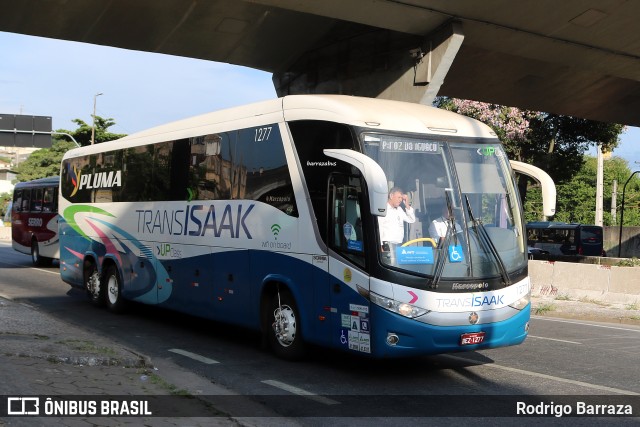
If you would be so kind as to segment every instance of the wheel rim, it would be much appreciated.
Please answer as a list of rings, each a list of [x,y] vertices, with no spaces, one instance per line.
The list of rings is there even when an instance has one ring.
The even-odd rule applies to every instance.
[[[32,245],[32,259],[33,263],[38,263],[39,259],[39,253],[38,244],[35,242],[33,242]]]
[[[100,279],[99,275],[97,271],[94,271],[89,277],[88,281],[87,282],[87,288],[94,299],[98,299],[100,295]]]
[[[108,280],[107,286],[107,290],[109,301],[113,306],[118,300],[119,296],[119,288],[117,279],[115,275],[111,275]]]
[[[273,328],[277,342],[284,347],[288,347],[294,343],[296,335],[297,325],[294,311],[289,305],[283,305],[274,311],[274,319]]]

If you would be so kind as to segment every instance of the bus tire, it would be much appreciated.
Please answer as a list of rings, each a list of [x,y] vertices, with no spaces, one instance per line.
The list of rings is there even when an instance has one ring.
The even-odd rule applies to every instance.
[[[105,288],[102,284],[97,268],[92,262],[85,267],[85,281],[84,285],[91,303],[97,306],[104,306],[106,298]]]
[[[105,296],[104,300],[106,305],[109,310],[115,313],[120,313],[124,311],[125,303],[121,293],[122,289],[121,284],[122,283],[117,269],[115,265],[111,264],[106,268],[101,282],[101,286],[104,290]]]
[[[34,237],[31,244],[31,256],[32,262],[34,266],[49,266],[52,264],[52,260],[53,259],[41,256],[39,250],[39,245],[36,239]]]
[[[269,345],[273,352],[279,357],[283,359],[293,361],[302,359],[305,354],[305,348],[300,327],[301,326],[299,314],[294,298],[288,290],[280,290],[272,296],[268,307],[268,311],[265,317],[267,323],[264,328],[268,338]]]

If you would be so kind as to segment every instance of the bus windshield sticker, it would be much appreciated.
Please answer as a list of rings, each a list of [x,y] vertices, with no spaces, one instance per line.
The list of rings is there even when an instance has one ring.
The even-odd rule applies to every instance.
[[[433,247],[397,247],[396,250],[396,257],[398,264],[402,265],[411,264],[433,264],[434,260]]]
[[[352,240],[348,240],[347,243],[347,248],[350,250],[361,252],[363,251],[363,243],[362,241]]]
[[[476,151],[479,155],[488,157],[496,155],[496,157],[499,153],[499,150],[495,149],[497,148],[493,146],[485,146],[478,148]]]
[[[452,263],[456,263],[463,262],[464,260],[464,256],[461,245],[450,245],[448,249],[449,257],[449,261]]]
[[[343,226],[343,233],[346,240],[356,240],[356,237],[355,230],[352,224],[348,222],[346,222]]]

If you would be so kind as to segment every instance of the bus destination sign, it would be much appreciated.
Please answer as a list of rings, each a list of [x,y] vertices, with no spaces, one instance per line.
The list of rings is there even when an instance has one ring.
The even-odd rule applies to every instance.
[[[397,152],[420,153],[438,153],[440,144],[436,142],[415,140],[382,140],[380,143],[381,151],[386,152]]]

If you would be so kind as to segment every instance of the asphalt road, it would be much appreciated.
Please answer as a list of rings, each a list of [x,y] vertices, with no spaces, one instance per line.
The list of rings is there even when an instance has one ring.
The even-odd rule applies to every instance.
[[[250,331],[150,307],[135,305],[125,314],[115,315],[91,305],[82,291],[72,289],[60,280],[56,264],[50,268],[32,268],[29,256],[14,252],[8,243],[0,243],[0,296],[26,301],[62,321],[81,326],[89,331],[116,341],[155,360],[177,365],[235,393],[256,396],[283,416],[297,417],[307,401],[311,406],[307,414],[325,418],[304,418],[304,425],[323,425],[330,419],[332,425],[368,425],[364,416],[386,417],[377,419],[376,425],[396,425],[399,420],[419,415],[432,405],[440,405],[447,396],[463,396],[451,401],[457,405],[490,403],[491,396],[519,396],[538,397],[577,396],[599,400],[605,395],[632,399],[635,418],[640,411],[640,367],[637,360],[640,349],[640,327],[540,317],[532,317],[529,339],[521,346],[458,354],[378,361],[320,349],[314,350],[306,361],[295,363],[286,362],[261,349],[259,335]],[[582,424],[589,421],[599,424],[626,421],[612,418],[590,419],[579,418]],[[516,425],[528,425],[521,420],[502,418]],[[472,425],[476,421],[467,418],[462,424]],[[334,414],[351,418],[326,418]]]

